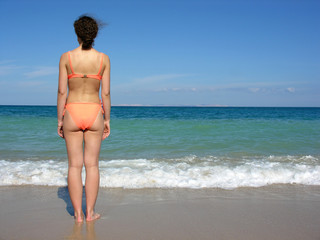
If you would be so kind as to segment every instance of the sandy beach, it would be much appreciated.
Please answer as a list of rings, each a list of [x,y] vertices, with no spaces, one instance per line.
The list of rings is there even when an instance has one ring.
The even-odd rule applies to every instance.
[[[209,189],[142,189],[138,190],[115,188],[101,188],[97,202],[96,209],[103,217],[99,220],[91,223],[75,224],[72,217],[73,211],[66,187],[43,187],[36,186],[0,187],[1,216],[0,221],[0,239],[33,239],[119,239],[184,239],[274,239],[284,240],[307,239],[320,239],[320,187],[316,186],[288,185],[275,185],[261,188],[240,188],[233,190]]]

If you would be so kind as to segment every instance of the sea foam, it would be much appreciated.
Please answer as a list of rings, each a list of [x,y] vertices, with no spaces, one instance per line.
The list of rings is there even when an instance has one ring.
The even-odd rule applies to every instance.
[[[273,184],[291,184],[320,185],[320,165],[318,157],[310,156],[281,156],[229,158],[231,157],[217,157],[209,156],[200,158],[195,156],[187,156],[182,158],[168,159],[143,159],[121,160],[100,160],[100,186],[110,188],[129,188],[133,189],[142,188],[214,188],[233,189],[239,187],[258,187]],[[26,160],[16,161],[0,160],[0,186],[29,185],[67,186],[67,168],[68,166],[66,161],[43,160]],[[85,178],[85,172],[83,169],[83,182]]]

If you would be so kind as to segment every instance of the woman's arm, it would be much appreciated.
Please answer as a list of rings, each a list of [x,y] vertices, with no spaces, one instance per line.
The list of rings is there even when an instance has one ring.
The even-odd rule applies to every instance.
[[[104,140],[106,138],[110,135],[110,111],[111,107],[110,92],[110,60],[108,56],[106,55],[104,55],[104,59],[106,63],[106,67],[105,67],[101,82],[101,96],[103,104],[104,112],[104,130],[102,139]]]
[[[63,113],[66,102],[67,96],[67,70],[66,66],[67,60],[67,56],[65,52],[61,57],[60,59],[59,66],[59,82],[58,86],[57,103],[58,131],[59,136],[63,138]]]

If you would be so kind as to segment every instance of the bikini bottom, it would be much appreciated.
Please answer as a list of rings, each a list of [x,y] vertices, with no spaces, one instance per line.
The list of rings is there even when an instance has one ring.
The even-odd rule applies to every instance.
[[[75,103],[70,103],[66,104],[63,114],[64,116],[66,109],[70,113],[71,117],[77,126],[82,130],[90,129],[97,117],[100,110],[100,108],[103,115],[103,110],[101,104],[102,103],[91,103],[73,102]]]

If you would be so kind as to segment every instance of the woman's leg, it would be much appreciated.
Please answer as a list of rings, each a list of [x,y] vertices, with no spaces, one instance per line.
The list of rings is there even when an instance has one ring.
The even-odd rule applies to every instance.
[[[64,136],[66,143],[67,150],[68,156],[68,188],[70,196],[74,209],[75,218],[77,222],[83,222],[82,203],[82,192],[83,190],[81,172],[82,174],[83,160],[83,131],[79,129],[72,119],[70,113],[66,110],[64,117],[64,122],[63,126]]]
[[[100,176],[99,175],[99,156],[104,126],[103,125],[103,118],[100,110],[93,125],[89,129],[84,132],[84,161],[86,172],[85,190],[86,196],[86,220],[89,221],[94,220],[100,217],[100,215],[94,212],[94,209],[98,193],[99,187]]]

